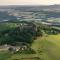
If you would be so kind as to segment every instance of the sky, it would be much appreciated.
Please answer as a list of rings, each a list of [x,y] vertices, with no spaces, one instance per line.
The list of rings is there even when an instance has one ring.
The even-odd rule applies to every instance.
[[[56,4],[60,4],[60,0],[0,0],[0,5],[51,5]]]

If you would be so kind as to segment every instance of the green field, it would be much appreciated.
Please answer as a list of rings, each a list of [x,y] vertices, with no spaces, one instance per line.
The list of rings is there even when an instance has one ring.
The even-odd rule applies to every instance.
[[[36,54],[22,54],[24,53],[20,54],[21,53],[12,54],[9,52],[4,51],[0,51],[0,60],[60,60],[60,34],[56,35],[49,35],[41,37],[38,37],[37,40],[36,39],[32,45],[32,47],[36,52]]]
[[[60,18],[48,18],[47,22],[48,21],[49,22],[53,22],[60,23]]]

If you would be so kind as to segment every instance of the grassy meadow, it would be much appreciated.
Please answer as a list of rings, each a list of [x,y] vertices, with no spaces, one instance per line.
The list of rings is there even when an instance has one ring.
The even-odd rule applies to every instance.
[[[27,54],[19,53],[13,54],[9,52],[4,51],[0,51],[0,60],[60,60],[60,34],[56,35],[49,35],[41,37],[38,37],[37,40],[35,40],[31,47],[32,48],[34,49],[36,53],[34,54]]]

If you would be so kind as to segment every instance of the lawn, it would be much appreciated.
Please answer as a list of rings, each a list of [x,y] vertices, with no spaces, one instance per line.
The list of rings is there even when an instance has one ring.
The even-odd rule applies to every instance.
[[[36,54],[22,54],[18,53],[16,54],[12,54],[9,52],[0,52],[0,60],[60,60],[60,34],[56,35],[49,35],[41,37],[38,37],[37,40],[34,41],[34,44],[33,42],[31,48],[33,48],[36,52]]]

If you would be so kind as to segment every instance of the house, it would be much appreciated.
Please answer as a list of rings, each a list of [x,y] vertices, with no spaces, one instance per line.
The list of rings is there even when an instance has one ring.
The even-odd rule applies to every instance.
[[[26,50],[27,48],[27,46],[10,46],[8,49],[9,51],[13,53]]]
[[[23,46],[23,42],[18,42],[18,44],[17,42],[15,46],[14,46],[6,44],[1,46],[0,47],[0,51],[3,50],[3,51],[7,51],[7,50],[14,53],[15,52],[24,51],[22,50],[27,50],[28,48],[28,46],[24,44]]]
[[[37,31],[37,25],[36,24],[31,22],[26,22],[28,23],[21,23],[17,25],[17,28],[21,30],[24,29],[30,29],[34,31]]]

